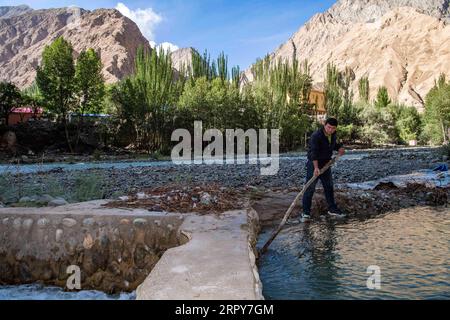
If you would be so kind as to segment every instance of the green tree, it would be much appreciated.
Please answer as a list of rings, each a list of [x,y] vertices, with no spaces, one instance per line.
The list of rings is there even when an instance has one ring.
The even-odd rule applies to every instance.
[[[8,125],[9,116],[12,111],[15,107],[20,107],[22,103],[22,98],[21,94],[19,90],[13,83],[7,82],[0,82],[0,119],[3,119],[5,124]]]
[[[363,125],[360,129],[360,133],[362,141],[370,145],[380,145],[397,143],[398,137],[396,125],[395,115],[388,110],[384,110],[372,105],[367,105],[362,111],[361,117]]]
[[[75,89],[79,100],[79,104],[77,110],[80,115],[84,115],[86,112],[93,113],[101,112],[103,99],[105,94],[105,82],[102,73],[102,68],[103,68],[101,60],[98,54],[91,48],[86,51],[81,52],[77,60],[75,70]]]
[[[39,108],[40,108],[44,105],[44,101],[41,93],[38,86],[37,85],[35,81],[31,86],[26,88],[22,91],[23,103],[28,106],[33,110],[33,117],[36,119]]]
[[[98,54],[91,48],[86,51],[81,52],[77,60],[75,68],[75,76],[74,80],[75,90],[78,102],[77,107],[73,109],[78,115],[76,146],[78,146],[80,136],[80,132],[82,127],[85,113],[99,113],[103,106],[105,91],[105,85],[102,73],[102,63]]]
[[[375,102],[375,106],[380,109],[385,108],[390,104],[391,104],[391,100],[390,100],[387,88],[384,86],[383,86],[379,88]]]
[[[358,116],[359,110],[354,106],[353,99],[354,96],[352,88],[352,84],[355,79],[354,71],[350,68],[346,67],[344,71],[340,73],[339,78],[339,84],[342,91],[342,102],[337,115],[342,125],[352,125],[358,123]]]
[[[449,138],[448,133],[450,126],[450,82],[447,82],[444,75],[441,75],[439,79],[427,95],[425,101],[424,128],[424,134],[426,139],[434,144],[447,143]]]
[[[406,143],[411,140],[417,140],[421,133],[421,118],[416,108],[412,107],[403,106],[399,106],[398,119],[397,117],[396,124],[397,130],[399,134],[399,138]]]
[[[325,82],[325,107],[327,111],[328,116],[333,116],[339,118],[339,109],[342,103],[342,95],[341,88],[339,84],[341,75],[337,67],[333,64],[328,64],[327,67]]]
[[[366,77],[362,77],[359,81],[359,86],[358,84],[359,92],[359,97],[362,102],[368,103],[369,101],[370,93],[369,80],[367,76]]]
[[[136,138],[135,148],[144,149],[150,152],[157,152],[165,153],[169,146],[176,103],[180,89],[179,81],[184,81],[182,77],[175,80],[170,54],[162,49],[156,50],[149,52],[140,47],[137,52],[135,64],[135,73],[120,83],[112,89],[111,95],[112,101],[117,105],[117,116],[124,119],[122,126],[132,127]]]
[[[66,139],[71,152],[74,152],[69,137],[67,122],[68,115],[74,105],[74,82],[75,70],[73,58],[73,52],[72,45],[62,37],[58,37],[51,45],[45,47],[43,52],[41,65],[37,69],[36,82],[41,93],[46,107],[50,112],[55,114],[64,125],[65,129]]]
[[[265,128],[278,128],[281,132],[281,143],[280,147],[285,150],[297,147],[305,143],[305,133],[310,130],[312,121],[308,116],[308,112],[312,108],[309,104],[309,96],[312,86],[312,80],[308,62],[298,63],[294,49],[294,53],[290,62],[279,59],[279,61],[271,62],[269,55],[263,59],[259,59],[252,69],[254,80],[249,86],[253,96],[253,100],[262,122]]]

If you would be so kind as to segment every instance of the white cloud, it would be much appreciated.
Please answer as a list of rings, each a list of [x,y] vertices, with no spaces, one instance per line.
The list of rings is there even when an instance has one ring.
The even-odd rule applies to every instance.
[[[180,48],[174,44],[168,42],[164,42],[159,44],[155,41],[155,35],[154,31],[157,25],[163,21],[163,17],[157,13],[151,8],[131,10],[126,5],[122,3],[118,3],[115,8],[121,13],[136,23],[142,33],[147,39],[149,43],[152,48],[157,48],[161,47],[165,50],[175,51]]]
[[[155,36],[154,31],[155,27],[163,20],[162,16],[157,13],[151,8],[131,10],[123,3],[119,3],[116,5],[116,9],[125,16],[135,22],[141,31],[144,36],[150,41],[154,41]]]
[[[174,44],[168,42],[164,42],[162,43],[157,46],[159,50],[159,47],[162,47],[165,51],[170,50],[168,51],[173,52],[179,49],[179,47]]]

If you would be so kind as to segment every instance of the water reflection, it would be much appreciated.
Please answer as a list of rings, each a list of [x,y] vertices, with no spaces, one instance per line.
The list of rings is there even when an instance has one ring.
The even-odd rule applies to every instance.
[[[423,299],[450,298],[450,283],[449,279],[450,263],[449,257],[450,239],[450,222],[449,217],[450,209],[438,209],[422,207],[409,209],[387,214],[370,220],[341,222],[325,221],[295,225],[285,229],[274,242],[266,255],[262,256],[259,262],[259,269],[264,288],[265,298],[272,299],[384,299],[388,298],[401,299]],[[369,290],[366,285],[367,277],[367,266],[375,265],[381,268],[381,290]],[[260,246],[269,237],[271,229],[260,236]]]

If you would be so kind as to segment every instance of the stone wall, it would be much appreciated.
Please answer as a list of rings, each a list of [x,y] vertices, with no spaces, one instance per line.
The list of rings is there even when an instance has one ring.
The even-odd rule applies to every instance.
[[[101,207],[106,201],[91,202],[55,208],[0,208],[0,284],[19,284],[41,282],[47,285],[54,285],[65,287],[70,274],[66,272],[69,265],[79,266],[81,273],[81,288],[101,290],[110,293],[135,290],[138,285],[142,283],[164,252],[168,249],[184,243],[189,240],[178,231],[184,217],[178,214],[169,214],[153,213],[143,210],[106,209]]]

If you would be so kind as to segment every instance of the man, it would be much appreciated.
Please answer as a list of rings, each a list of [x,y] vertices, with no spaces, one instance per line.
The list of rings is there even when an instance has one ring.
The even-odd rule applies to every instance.
[[[338,144],[336,140],[336,130],[339,122],[334,118],[329,118],[323,127],[312,134],[309,144],[308,153],[308,161],[306,167],[307,174],[306,181],[309,181],[313,176],[317,176],[318,178],[305,192],[303,198],[303,208],[302,221],[309,221],[311,214],[311,210],[312,200],[318,180],[320,180],[323,186],[328,206],[328,214],[331,216],[336,216],[343,217],[344,215],[335,203],[331,167],[320,176],[320,169],[324,167],[332,158],[333,151],[338,151],[341,156],[345,154],[345,150],[342,144]]]

